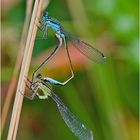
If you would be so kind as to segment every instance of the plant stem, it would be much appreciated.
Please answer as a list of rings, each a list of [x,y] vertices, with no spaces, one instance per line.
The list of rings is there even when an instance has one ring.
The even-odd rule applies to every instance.
[[[14,107],[13,108],[11,120],[8,135],[8,140],[15,140],[16,138],[17,130],[19,122],[20,115],[23,101],[24,96],[21,93],[21,92],[24,93],[26,84],[25,81],[28,74],[28,72],[30,64],[33,48],[37,31],[37,26],[35,24],[36,17],[40,17],[41,12],[41,8],[43,0],[35,0],[35,2],[32,16],[31,20],[28,34],[26,43],[25,48],[22,64],[21,70],[20,74],[17,88],[16,95],[14,103]]]
[[[26,42],[25,37],[26,37],[28,28],[31,15],[32,10],[31,12],[31,10],[33,5],[33,0],[29,0],[27,1],[26,12],[25,20],[24,24],[21,38],[19,51],[18,54],[15,65],[13,72],[13,75],[11,80],[9,86],[6,97],[6,99],[5,99],[2,111],[2,115],[0,119],[2,118],[1,132],[2,134],[5,125],[5,121],[6,121],[9,109],[11,102],[12,99],[14,95],[14,91],[16,86],[18,75],[19,70],[21,65],[23,55],[25,40]]]

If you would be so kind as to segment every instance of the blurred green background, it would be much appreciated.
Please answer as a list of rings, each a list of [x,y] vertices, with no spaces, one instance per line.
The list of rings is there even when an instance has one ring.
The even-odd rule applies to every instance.
[[[73,112],[77,115],[84,124],[93,130],[95,140],[138,140],[138,121],[139,117],[138,106],[139,101],[138,68],[138,5],[138,0],[67,0],[50,0],[48,6],[45,11],[49,11],[49,15],[60,21],[64,28],[92,44],[107,56],[107,60],[106,64],[97,64],[88,60],[77,52],[70,51],[73,62],[75,74],[75,78],[64,87],[55,86],[54,91],[70,109]],[[19,125],[17,140],[75,140],[77,139],[71,132],[62,119],[54,103],[51,99],[45,100],[40,100],[36,98],[33,102],[25,98],[24,102]],[[14,1],[4,0],[2,2],[2,67],[1,71],[2,101],[2,108],[14,67],[18,50],[25,17],[26,5],[26,1],[12,0]],[[56,43],[53,32],[49,30],[49,36],[48,40],[36,40],[31,65],[29,75],[31,77],[32,73],[47,55]],[[60,81],[64,81],[70,75],[67,62],[62,63],[63,59],[60,55],[64,53],[64,49],[56,58],[54,62],[52,59],[52,63],[48,68],[48,72],[42,69],[42,74],[47,76],[48,74]],[[7,122],[1,139],[6,139],[9,125],[13,102],[12,102]],[[76,58],[76,53],[80,57]]]

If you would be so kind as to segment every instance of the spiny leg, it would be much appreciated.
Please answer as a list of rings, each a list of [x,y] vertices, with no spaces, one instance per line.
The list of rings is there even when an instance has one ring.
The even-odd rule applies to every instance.
[[[42,23],[42,21],[40,21],[38,17],[36,17],[35,24],[39,29],[40,30],[44,32],[43,37],[41,38],[36,38],[39,39],[47,39],[48,37],[48,28],[46,23]]]
[[[29,79],[28,77],[27,79],[26,75],[24,80],[27,88],[31,91],[32,91],[31,84],[32,86],[32,83]],[[31,96],[26,95],[26,94],[19,90],[20,94],[21,94],[27,98],[31,100],[33,100],[35,97],[35,93],[33,92]]]
[[[38,27],[39,29],[39,30],[43,32],[43,37],[39,37],[41,38],[38,37],[37,39],[48,39],[48,28],[47,24],[43,25],[42,24]]]
[[[44,39],[46,37],[47,40],[48,36],[48,28],[46,24],[44,33],[43,36]]]
[[[23,95],[25,97],[31,100],[33,100],[35,98],[36,94],[34,93],[33,92],[31,96],[29,96],[25,94],[21,91],[19,89],[19,93]],[[28,86],[27,87],[31,90]]]

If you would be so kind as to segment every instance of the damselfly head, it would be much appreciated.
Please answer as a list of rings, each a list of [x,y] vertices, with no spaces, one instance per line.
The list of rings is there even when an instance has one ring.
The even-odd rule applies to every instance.
[[[39,73],[37,73],[36,76],[36,78],[41,79],[42,77],[43,76]]]
[[[49,12],[45,12],[44,14],[43,12],[43,17],[47,18],[48,19],[49,18],[48,13]]]

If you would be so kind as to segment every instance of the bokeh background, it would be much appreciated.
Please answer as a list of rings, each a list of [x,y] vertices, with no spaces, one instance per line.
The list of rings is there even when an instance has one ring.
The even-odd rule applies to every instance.
[[[48,11],[49,15],[59,20],[66,30],[70,31],[91,44],[105,54],[107,58],[106,64],[97,64],[87,59],[83,56],[68,43],[73,65],[74,66],[75,78],[72,80],[64,87],[54,86],[54,91],[70,109],[73,112],[77,115],[84,124],[93,130],[95,140],[138,140],[138,122],[139,118],[138,105],[139,101],[138,68],[138,6],[138,0],[50,0],[48,5],[44,11]],[[37,99],[31,101],[25,98],[24,101],[18,131],[17,140],[75,140],[77,139],[71,132],[62,119],[54,103],[51,98],[45,101]],[[2,98],[2,108],[5,100],[15,64],[20,46],[21,35],[25,18],[26,4],[26,0],[2,0],[2,46],[1,50],[2,60],[1,76]],[[65,50],[64,47],[49,64],[40,71],[42,75],[52,77],[60,81],[64,81],[70,76],[70,72]],[[52,31],[49,30],[48,40],[44,40],[36,39],[29,74],[29,78],[31,78],[33,72],[48,55],[57,42]],[[5,126],[2,135],[2,140],[6,139],[9,125],[14,98],[13,96]],[[40,36],[39,32],[36,37]]]

